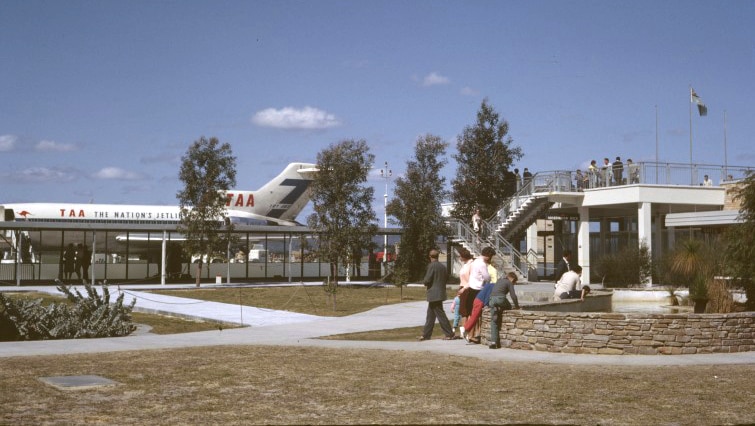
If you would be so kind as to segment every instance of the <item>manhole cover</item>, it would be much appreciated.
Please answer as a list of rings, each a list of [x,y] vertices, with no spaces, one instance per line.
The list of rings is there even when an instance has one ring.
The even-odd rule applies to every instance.
[[[88,389],[106,386],[114,386],[118,384],[118,382],[96,375],[80,375],[78,376],[64,376],[42,377],[39,380],[52,386],[62,390],[69,390]]]

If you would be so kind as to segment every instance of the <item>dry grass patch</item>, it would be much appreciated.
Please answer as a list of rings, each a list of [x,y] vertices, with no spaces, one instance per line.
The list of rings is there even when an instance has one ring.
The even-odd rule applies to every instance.
[[[404,287],[402,296],[402,289],[395,287],[373,287],[355,286],[351,287],[341,285],[336,294],[336,310],[334,311],[331,296],[325,292],[322,286],[264,287],[201,288],[197,289],[153,290],[149,292],[179,297],[279,310],[322,316],[346,316],[365,311],[384,305],[404,302],[421,301],[426,300],[426,291],[424,287]]]
[[[739,424],[755,422],[752,408],[755,366],[691,366],[673,367],[577,366],[483,361],[447,355],[369,350],[343,350],[314,348],[234,346],[77,355],[3,358],[0,375],[0,424],[312,424],[548,423],[553,424]],[[77,391],[59,391],[37,380],[41,376],[97,374],[119,382],[119,386]]]

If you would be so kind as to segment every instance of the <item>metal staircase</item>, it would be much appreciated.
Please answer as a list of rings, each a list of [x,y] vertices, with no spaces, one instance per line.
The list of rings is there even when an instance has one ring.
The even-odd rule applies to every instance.
[[[492,246],[501,260],[497,262],[497,268],[505,273],[512,272],[516,273],[521,281],[527,281],[531,271],[536,271],[537,257],[533,251],[524,255],[514,248],[509,241],[523,232],[555,203],[548,198],[551,192],[571,191],[571,177],[569,172],[557,171],[536,174],[515,194],[504,203],[498,214],[483,222],[480,234],[475,233],[468,225],[458,220],[453,220],[449,223],[455,231],[453,241],[461,245],[477,256],[485,246]]]
[[[509,272],[514,272],[517,276],[520,282],[524,282],[528,280],[529,270],[535,266],[536,258],[532,264],[532,257],[523,255],[517,250],[506,240],[498,234],[490,227],[489,223],[483,221],[480,234],[475,233],[472,228],[465,223],[457,219],[454,219],[448,222],[454,231],[452,239],[453,242],[460,245],[468,250],[475,256],[479,256],[483,248],[488,246],[493,247],[496,251],[496,255],[491,263],[498,269],[500,276]]]
[[[548,199],[548,195],[543,193],[532,194],[522,199],[516,200],[518,205],[516,208],[505,215],[505,219],[495,226],[495,231],[506,239],[512,239],[514,236],[523,232],[543,213],[549,209],[554,203]]]

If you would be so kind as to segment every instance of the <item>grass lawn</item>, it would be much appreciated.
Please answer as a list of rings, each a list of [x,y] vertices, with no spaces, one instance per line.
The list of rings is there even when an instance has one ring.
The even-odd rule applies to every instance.
[[[223,346],[213,347],[67,355],[0,358],[0,424],[437,424],[442,423],[611,424],[624,425],[671,424],[754,424],[755,414],[751,407],[755,396],[755,365],[689,366],[660,367],[559,365],[489,361],[428,352],[417,352],[266,346]],[[172,295],[222,301],[323,315],[332,308],[321,288],[253,288],[168,291]],[[338,295],[339,308],[334,315],[346,315],[386,303],[399,303],[398,289],[372,288],[341,289]],[[60,391],[38,380],[41,376],[99,375],[118,382],[117,386]],[[420,334],[420,327],[327,337],[355,340],[413,340]],[[424,300],[423,288],[404,288],[404,300]],[[183,323],[190,321],[167,317]]]
[[[14,357],[0,360],[0,424],[400,424],[489,423],[641,425],[660,424],[752,424],[755,420],[752,403],[755,398],[755,365],[658,367],[559,365],[480,360],[448,355],[395,351],[249,346],[217,347],[57,356]],[[64,375],[100,375],[120,383],[112,387],[61,391],[41,382],[38,378]]]
[[[426,291],[424,287],[403,287],[403,298],[401,289],[397,287],[368,287],[356,286],[352,287],[340,286],[335,296],[336,302],[334,311],[332,296],[325,292],[322,286],[296,286],[294,287],[261,287],[209,288],[165,290],[150,290],[154,293],[225,303],[288,311],[321,316],[346,316],[365,311],[387,304],[426,300]]]

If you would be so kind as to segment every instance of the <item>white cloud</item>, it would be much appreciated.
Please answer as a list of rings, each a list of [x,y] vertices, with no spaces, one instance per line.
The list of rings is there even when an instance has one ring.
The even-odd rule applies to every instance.
[[[72,151],[76,150],[76,145],[68,143],[58,143],[54,141],[42,140],[35,145],[35,151],[48,151],[61,152]]]
[[[299,129],[314,130],[325,129],[338,126],[342,123],[334,115],[319,109],[307,106],[301,109],[297,109],[292,107],[285,107],[281,109],[268,108],[257,112],[252,118],[252,122],[259,126],[286,129]]]
[[[425,76],[423,80],[422,85],[426,87],[428,86],[441,85],[449,84],[451,80],[447,77],[443,76],[436,72],[431,72],[429,75]]]
[[[139,180],[144,178],[144,176],[138,173],[127,171],[117,167],[106,167],[93,174],[94,179],[95,178],[111,180]]]
[[[0,152],[5,151],[9,151],[13,150],[18,139],[15,135],[0,135]]]
[[[55,183],[75,181],[79,175],[78,171],[68,168],[63,169],[57,168],[37,167],[33,167],[17,172],[4,173],[5,177],[11,181],[22,183],[34,183],[57,182]]]
[[[460,92],[463,96],[475,96],[479,95],[479,91],[467,86],[467,87],[462,88]]]

